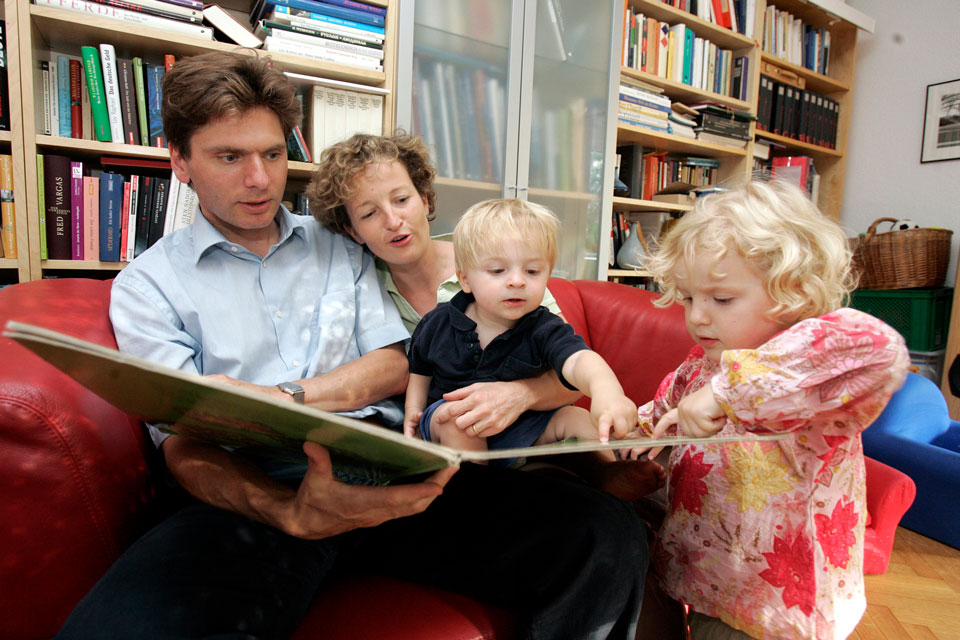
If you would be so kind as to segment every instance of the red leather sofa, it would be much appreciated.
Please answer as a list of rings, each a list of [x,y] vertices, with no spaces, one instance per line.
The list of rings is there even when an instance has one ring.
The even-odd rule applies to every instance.
[[[0,599],[0,636],[10,640],[52,637],[76,603],[127,546],[151,525],[159,508],[149,460],[151,447],[138,421],[117,410],[7,338],[0,338]],[[294,638],[393,640],[510,638],[512,614],[450,593],[381,576],[359,575],[339,580],[320,594]],[[652,294],[622,285],[591,281],[552,280],[550,286],[568,321],[615,368],[628,394],[639,404],[651,398],[664,374],[676,366],[691,346],[679,307],[661,310],[651,306]],[[115,348],[108,312],[110,282],[76,278],[23,283],[0,289],[0,328],[11,318],[42,326]],[[880,560],[888,558],[896,525],[912,499],[910,479],[884,465],[868,461],[868,506],[871,516],[868,534]],[[867,571],[881,569],[868,552]]]

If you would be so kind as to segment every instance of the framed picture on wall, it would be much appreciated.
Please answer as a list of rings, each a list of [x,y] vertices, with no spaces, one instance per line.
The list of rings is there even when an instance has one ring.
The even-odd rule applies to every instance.
[[[925,115],[923,133],[921,163],[960,159],[960,79],[927,85]]]

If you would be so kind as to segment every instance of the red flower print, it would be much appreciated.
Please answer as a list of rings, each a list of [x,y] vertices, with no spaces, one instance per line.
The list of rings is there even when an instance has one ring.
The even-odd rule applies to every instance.
[[[702,480],[710,471],[714,465],[703,463],[704,451],[691,456],[689,448],[684,453],[680,461],[672,471],[670,480],[673,493],[673,509],[682,508],[691,513],[701,515],[702,496],[708,494],[708,487]]]
[[[810,365],[816,373],[809,376],[799,384],[800,388],[819,388],[820,401],[825,403],[835,399],[844,404],[855,398],[863,396],[882,384],[889,377],[886,369],[895,357],[893,352],[877,348],[871,337],[862,333],[851,335],[840,332],[827,334],[823,341],[823,350],[812,353],[809,358]]]
[[[850,501],[844,504],[842,499],[837,501],[831,516],[816,513],[815,518],[817,533],[817,540],[820,544],[830,564],[835,567],[846,568],[850,557],[850,550],[855,543],[855,536],[854,529],[860,517],[856,512],[854,502]]]
[[[798,530],[793,540],[789,540],[789,532],[784,539],[774,536],[773,553],[762,553],[770,568],[760,572],[759,576],[774,587],[783,588],[782,599],[787,608],[798,606],[805,616],[812,615],[815,603],[815,584],[813,572],[814,556],[812,541],[803,534],[802,530]]]

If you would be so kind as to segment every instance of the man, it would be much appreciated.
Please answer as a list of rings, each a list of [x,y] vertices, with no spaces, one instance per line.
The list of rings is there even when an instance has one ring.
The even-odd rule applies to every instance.
[[[338,480],[325,448],[306,443],[307,466],[281,465],[149,427],[172,478],[194,498],[130,547],[70,615],[59,637],[288,637],[297,627],[318,588],[335,564],[345,568],[366,566],[515,608],[521,616],[521,637],[569,638],[633,637],[647,560],[642,528],[627,504],[579,485],[524,473],[476,467],[442,470],[420,483],[387,487],[354,486]],[[193,225],[161,239],[118,276],[112,290],[111,315],[120,349],[148,359],[324,409],[394,420],[398,408],[377,402],[404,389],[408,372],[401,343],[408,335],[377,279],[371,257],[348,239],[322,229],[312,218],[293,216],[280,204],[287,177],[286,137],[301,116],[292,85],[267,59],[218,51],[178,61],[163,82],[163,117],[174,173],[197,191],[201,215]]]

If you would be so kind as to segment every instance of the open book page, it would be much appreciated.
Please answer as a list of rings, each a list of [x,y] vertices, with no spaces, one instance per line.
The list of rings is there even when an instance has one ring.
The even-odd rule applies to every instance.
[[[372,465],[379,470],[378,478],[385,481],[428,472],[465,461],[535,456],[643,446],[668,446],[695,441],[686,437],[642,438],[603,443],[596,441],[569,441],[533,447],[484,451],[462,451],[437,444],[407,437],[383,427],[321,410],[276,399],[204,377],[165,367],[140,358],[57,332],[9,320],[3,335],[16,341],[119,409],[149,423],[169,425],[172,432],[235,448],[253,448],[283,457],[304,458],[301,448],[303,441],[313,441],[329,449],[335,463]],[[718,442],[780,439],[784,435],[698,439]]]

